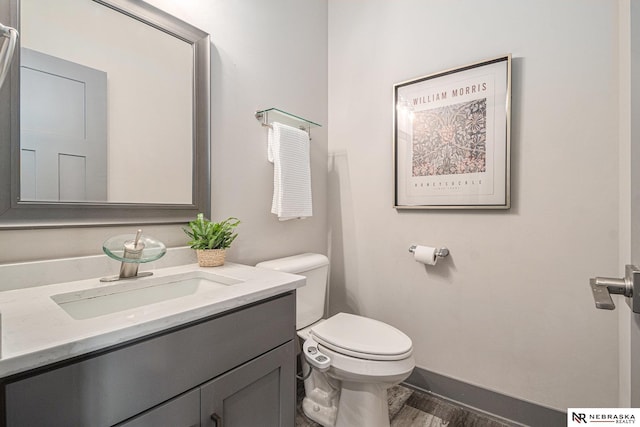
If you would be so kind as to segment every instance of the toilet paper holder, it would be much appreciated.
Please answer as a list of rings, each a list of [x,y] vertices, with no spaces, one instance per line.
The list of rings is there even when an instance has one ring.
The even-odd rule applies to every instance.
[[[443,248],[438,249],[435,251],[435,255],[440,258],[448,257],[449,253],[449,249],[445,247],[441,247]],[[417,246],[418,245],[413,245],[411,246],[410,246],[408,251],[411,253],[414,253]]]

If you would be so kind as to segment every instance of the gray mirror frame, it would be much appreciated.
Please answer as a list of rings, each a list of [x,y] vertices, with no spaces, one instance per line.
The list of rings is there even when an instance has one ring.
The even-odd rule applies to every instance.
[[[106,226],[136,224],[160,224],[183,223],[193,219],[200,211],[210,218],[211,200],[210,165],[210,38],[208,34],[150,5],[138,0],[92,0],[176,37],[192,45],[194,52],[194,68],[193,167],[192,204],[81,203],[20,202],[20,124],[19,120],[20,104],[20,42],[17,47],[10,71],[0,92],[0,170],[0,229],[48,228]],[[7,2],[0,2],[0,21],[20,30],[20,0],[11,0]]]

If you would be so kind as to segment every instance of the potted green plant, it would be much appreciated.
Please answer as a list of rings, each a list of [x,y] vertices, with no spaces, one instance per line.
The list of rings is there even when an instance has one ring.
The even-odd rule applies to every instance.
[[[238,235],[234,231],[240,222],[237,218],[232,217],[220,222],[212,222],[205,218],[203,214],[199,213],[195,220],[189,222],[188,227],[183,227],[183,230],[191,240],[188,243],[192,249],[196,250],[199,265],[203,267],[209,267],[223,265],[225,259],[226,251]]]

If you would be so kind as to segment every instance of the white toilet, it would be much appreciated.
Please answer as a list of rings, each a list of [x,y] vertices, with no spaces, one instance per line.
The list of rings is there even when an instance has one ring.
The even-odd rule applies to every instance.
[[[304,374],[309,373],[310,365],[314,367],[305,382],[305,397],[303,401],[303,410],[308,417],[326,427],[389,427],[387,389],[405,380],[413,370],[415,363],[412,353],[412,340],[396,328],[379,321],[364,317],[345,313],[340,313],[323,320],[329,265],[327,256],[308,253],[259,263],[257,267],[298,274],[307,277],[306,286],[297,289],[297,305],[296,328],[299,336],[304,342],[302,364]]]

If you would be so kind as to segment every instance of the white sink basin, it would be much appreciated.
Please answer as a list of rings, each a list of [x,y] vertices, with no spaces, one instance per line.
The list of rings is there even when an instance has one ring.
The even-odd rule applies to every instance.
[[[218,288],[222,288],[242,282],[241,280],[199,271],[145,279],[136,279],[125,281],[115,284],[54,295],[50,297],[73,318],[77,320],[87,319],[183,297]]]

